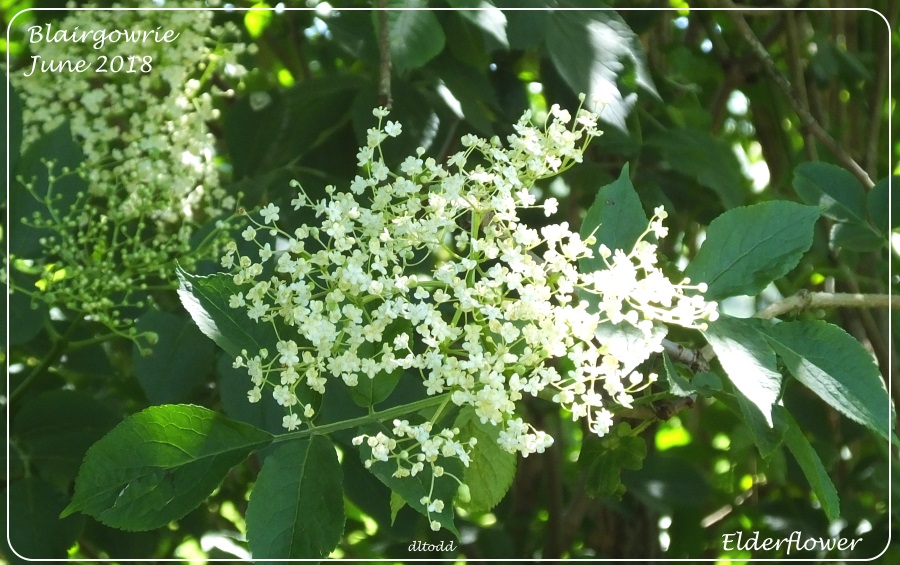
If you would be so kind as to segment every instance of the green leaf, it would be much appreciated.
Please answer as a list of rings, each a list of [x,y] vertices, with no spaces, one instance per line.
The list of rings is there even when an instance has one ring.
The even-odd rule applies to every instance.
[[[55,489],[53,485],[32,477],[10,483],[4,493],[8,512],[4,512],[2,520],[5,524],[4,532],[8,532],[8,540],[12,549],[29,560],[40,559],[50,559],[65,560],[68,556],[67,551],[75,542],[82,527],[83,517],[60,518],[59,513],[65,505],[65,495]],[[12,555],[5,555],[11,563],[25,563],[29,562]],[[6,524],[7,517],[12,518]]]
[[[432,11],[419,10],[388,11],[388,38],[392,64],[395,71],[401,76],[410,70],[422,67],[442,51],[445,43],[445,37],[442,27]],[[427,8],[427,3],[423,0],[389,0],[386,6],[390,8]],[[377,12],[372,15],[377,18]]]
[[[178,294],[182,303],[202,333],[208,337],[234,358],[240,355],[242,350],[253,352],[268,347],[273,347],[278,340],[272,325],[249,319],[243,310],[231,308],[229,304],[230,297],[240,290],[229,275],[221,274],[206,276],[194,276],[183,270],[180,266],[176,266],[176,272],[180,283]]]
[[[646,144],[658,148],[670,168],[688,177],[696,179],[699,184],[708,188],[717,194],[722,204],[727,210],[744,204],[749,182],[741,171],[741,165],[730,146],[705,131],[687,128],[672,128],[647,139]]]
[[[885,234],[900,226],[900,198],[892,198],[890,184],[893,183],[894,187],[900,186],[900,176],[896,175],[881,179],[869,192],[867,198],[867,207],[871,224]]]
[[[627,133],[626,119],[637,99],[636,94],[625,91],[622,87],[625,83],[632,82],[658,98],[657,93],[648,69],[640,40],[619,15],[612,11],[550,11],[545,16],[549,21],[546,37],[546,46],[551,60],[566,84],[576,93],[585,93],[590,101],[595,96],[599,97],[602,105],[601,119]]]
[[[493,509],[504,497],[512,484],[516,471],[516,455],[501,448],[497,442],[500,430],[498,426],[482,422],[475,414],[473,408],[467,406],[461,410],[454,425],[460,429],[460,442],[464,443],[470,438],[475,438],[478,442],[473,450],[470,464],[465,470],[463,481],[470,489],[471,501],[461,504],[468,512],[487,512]]]
[[[796,422],[787,410],[782,407],[778,407],[777,416],[780,421],[784,423],[785,430],[784,437],[784,442],[795,458],[827,516],[829,520],[834,521],[840,516],[840,507],[838,494],[820,458]]]
[[[706,282],[709,288],[705,294],[706,299],[714,300],[737,295],[756,295],[770,283],[791,271],[812,244],[815,223],[819,216],[817,208],[786,201],[772,201],[733,209],[717,217],[708,227],[705,241],[694,259],[684,271],[694,282]]]
[[[136,344],[133,348],[134,369],[136,377],[150,403],[158,405],[183,401],[192,390],[205,382],[212,367],[214,344],[206,338],[188,318],[161,311],[149,311],[137,318],[136,327],[139,332],[154,332],[158,337],[158,342],[150,347],[150,355],[142,356]]]
[[[649,222],[645,214],[638,196],[630,180],[629,164],[625,164],[618,179],[600,189],[592,205],[587,212],[579,234],[584,239],[593,234],[597,242],[592,247],[594,257],[581,259],[579,265],[581,271],[586,273],[607,268],[598,251],[601,244],[605,244],[610,250],[620,249],[626,252],[630,252],[641,235],[647,227]]]
[[[463,477],[464,467],[459,458],[450,458],[439,456],[436,463],[444,468],[444,475],[440,477],[433,477],[431,466],[426,464],[424,470],[415,475],[402,478],[394,477],[393,473],[397,470],[397,462],[392,460],[387,462],[376,461],[368,468],[380,481],[402,497],[408,505],[424,516],[429,516],[426,506],[421,503],[422,498],[430,495],[432,500],[442,500],[445,505],[441,513],[430,513],[430,519],[438,521],[442,527],[459,537],[454,518],[453,502],[458,490],[458,482],[450,476]],[[380,432],[389,434],[389,430],[380,424],[360,427],[358,435],[363,434],[374,436]],[[371,457],[371,449],[364,441],[359,450],[363,463]]]
[[[889,398],[879,371],[872,357],[859,342],[839,327],[819,320],[809,321],[783,322],[764,329],[769,342],[783,360],[791,374],[833,408],[889,440],[892,427],[892,417]]]
[[[709,323],[704,335],[711,345],[728,377],[738,392],[750,402],[762,415],[769,427],[773,426],[772,409],[780,393],[782,377],[777,371],[775,353],[762,335],[749,325],[751,322],[723,316],[719,319]]]
[[[27,454],[29,462],[38,469],[41,475],[67,488],[70,481],[74,480],[85,454],[91,446],[118,423],[119,419],[108,407],[85,392],[70,390],[52,390],[29,399],[20,408],[13,421],[12,432],[17,443]]]
[[[827,162],[805,162],[794,168],[793,187],[802,200],[808,204],[820,207],[823,215],[837,221],[864,224],[866,220],[865,203],[865,191],[857,179],[847,170]]]
[[[509,42],[507,38],[507,20],[503,12],[487,0],[448,0],[450,7],[455,8],[459,14],[479,27],[499,45],[505,49],[509,48]]]
[[[337,545],[341,538],[345,522],[341,468],[333,444],[324,436],[314,436],[309,439],[288,442],[266,458],[249,500],[246,516],[248,543],[254,559],[317,559],[327,556]]]
[[[231,468],[241,462],[252,452],[267,446],[272,440],[272,435],[251,426],[233,421],[205,408],[188,405],[168,405],[149,408],[126,419],[99,441],[88,451],[76,481],[74,498],[62,513],[63,517],[77,511],[90,515],[109,526],[130,531],[158,528],[180,518],[198,506],[217,486]]]

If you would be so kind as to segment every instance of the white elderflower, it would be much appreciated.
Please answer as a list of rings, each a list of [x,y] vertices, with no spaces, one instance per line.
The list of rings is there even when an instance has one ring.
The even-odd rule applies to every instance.
[[[578,271],[579,260],[594,255],[592,237],[585,241],[564,222],[532,230],[520,221],[519,210],[537,207],[533,184],[580,162],[587,143],[598,134],[595,115],[580,109],[576,117],[555,106],[544,129],[532,126],[527,115],[514,126],[515,132],[506,141],[463,137],[464,152],[451,156],[445,167],[419,151],[402,161],[396,173],[381,160],[381,145],[402,131],[398,123],[381,124],[389,112],[377,108],[378,125],[367,132],[366,146],[357,154],[361,171],[345,190],[329,185],[326,198],[312,203],[295,181],[295,207],[306,207],[316,220],[290,234],[277,228],[279,210],[269,205],[254,226],[273,230],[288,243],[280,246],[274,275],[262,275],[264,259],[238,255],[232,246],[226,252],[242,293],[230,302],[250,318],[274,325],[279,337],[276,357],[265,366],[253,358],[245,363],[256,386],[269,387],[279,404],[295,406],[298,386],[325,393],[327,380],[339,379],[349,387],[402,370],[418,375],[426,395],[447,394],[446,400],[471,411],[481,422],[499,427],[498,444],[510,453],[541,453],[553,444],[553,437],[522,420],[516,409],[524,394],[550,397],[600,436],[609,432],[616,406],[630,406],[636,394],[656,379],[634,369],[661,347],[659,323],[698,327],[715,316],[715,305],[691,293],[701,287],[671,281],[657,268],[657,247],[647,237],[663,237],[665,212],[659,207],[633,249],[598,249],[604,268],[591,274]],[[398,478],[414,477],[429,468],[432,481],[455,480],[443,462],[451,458],[469,466],[475,438],[459,438],[457,429],[396,419],[386,432],[354,438],[353,443],[371,450],[365,466],[390,464],[389,473]],[[603,322],[637,327],[639,336],[626,352],[597,341],[597,329]],[[445,501],[428,499],[421,502],[431,521],[444,510]],[[596,310],[579,300],[579,291],[597,295]],[[555,213],[559,203],[552,197],[539,206],[547,215]],[[560,371],[558,361],[567,356],[575,369]]]
[[[209,125],[220,119],[215,97],[223,94],[211,85],[237,83],[226,77],[226,67],[242,71],[236,60],[245,47],[234,41],[241,33],[233,23],[213,24],[214,11],[73,11],[59,22],[59,29],[92,30],[140,29],[178,30],[174,42],[143,42],[136,53],[133,42],[105,42],[101,59],[92,42],[33,42],[29,53],[47,60],[85,60],[94,62],[90,73],[16,73],[9,76],[23,103],[23,151],[65,123],[85,160],[77,170],[62,172],[76,175],[86,184],[72,209],[55,209],[37,222],[55,234],[41,242],[44,256],[54,258],[53,269],[46,270],[44,300],[81,313],[119,333],[133,324],[121,312],[140,303],[140,286],[173,281],[171,263],[177,258],[183,266],[191,267],[199,257],[191,254],[197,229],[230,210],[235,198],[226,193],[217,159],[216,140]],[[216,231],[210,240],[214,255],[224,233]],[[78,249],[112,238],[113,245],[95,245],[89,254]],[[140,7],[144,3],[127,0],[123,7]],[[223,267],[232,268],[231,259],[222,258]],[[53,276],[64,270],[66,277]]]

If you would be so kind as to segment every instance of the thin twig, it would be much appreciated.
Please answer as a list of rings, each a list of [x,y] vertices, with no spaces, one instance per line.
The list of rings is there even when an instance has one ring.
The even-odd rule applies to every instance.
[[[794,310],[798,311],[811,308],[836,308],[840,307],[863,308],[900,308],[900,296],[892,296],[885,294],[829,293],[821,292],[812,292],[801,290],[792,296],[770,305],[755,315],[756,318],[765,319],[772,319]]]
[[[690,367],[693,372],[708,372],[711,368],[699,349],[695,349],[687,348],[680,344],[664,338],[662,345],[666,353],[672,358]]]
[[[815,119],[808,108],[801,103],[790,83],[780,72],[771,57],[748,24],[742,14],[736,11],[730,11],[729,14],[742,38],[747,42],[755,56],[759,59],[768,75],[785,96],[794,111],[798,115],[802,127],[807,129],[834,155],[837,160],[851,171],[867,189],[875,185],[866,172],[849,154]],[[727,5],[734,7],[733,1],[726,0]]]

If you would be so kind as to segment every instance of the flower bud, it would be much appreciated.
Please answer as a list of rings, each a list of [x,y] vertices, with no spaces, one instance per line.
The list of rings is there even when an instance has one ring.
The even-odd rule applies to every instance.
[[[457,497],[458,501],[465,504],[471,501],[471,494],[468,485],[461,483],[458,488]]]

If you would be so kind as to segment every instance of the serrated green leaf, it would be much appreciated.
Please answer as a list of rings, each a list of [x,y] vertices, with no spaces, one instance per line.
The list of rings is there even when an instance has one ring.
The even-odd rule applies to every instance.
[[[345,519],[343,499],[342,472],[333,443],[323,436],[314,436],[310,439],[292,441],[280,447],[266,459],[250,497],[246,517],[248,543],[254,559],[318,559],[326,556],[337,546],[343,532]]]
[[[824,162],[805,162],[794,168],[793,187],[802,200],[808,204],[819,207],[823,210],[822,214],[832,219],[844,222],[865,223],[866,218],[865,207],[865,191],[857,179],[848,171],[838,166]]]
[[[444,49],[445,37],[442,27],[432,11],[416,10],[388,11],[388,35],[392,65],[396,72],[402,75],[410,70],[419,68],[438,55]],[[388,8],[427,8],[427,3],[423,0],[388,0],[387,4]]]
[[[369,471],[375,475],[380,481],[402,497],[405,502],[423,516],[429,517],[429,513],[421,501],[423,497],[430,495],[432,500],[442,500],[445,504],[443,511],[430,514],[430,519],[435,520],[445,529],[459,537],[454,518],[453,502],[458,490],[458,482],[449,475],[458,477],[463,476],[464,466],[458,458],[450,458],[439,456],[436,464],[442,466],[446,473],[441,477],[433,477],[430,465],[426,465],[424,470],[415,475],[401,478],[392,476],[397,469],[397,462],[392,460],[388,462],[376,461],[369,467]],[[358,431],[359,435],[364,434],[374,436],[381,432],[389,435],[389,430],[383,426],[375,424],[361,427]],[[371,448],[364,441],[359,450],[363,463],[371,457]]]
[[[585,93],[589,100],[596,96],[601,98],[602,108],[601,119],[627,133],[626,119],[637,99],[636,94],[624,92],[620,85],[630,80],[653,96],[658,96],[647,66],[642,46],[638,37],[621,17],[613,11],[601,10],[586,11],[550,11],[546,16],[549,20],[545,43],[551,60],[562,78],[574,93]]]
[[[795,458],[813,490],[829,520],[834,521],[840,516],[840,504],[838,494],[820,458],[796,422],[786,409],[778,406],[777,417],[784,427],[784,442]]]
[[[229,276],[224,274],[205,276],[194,276],[183,270],[180,266],[175,266],[179,282],[178,294],[182,303],[202,333],[208,337],[234,358],[240,355],[243,349],[253,352],[273,345],[278,341],[273,327],[269,324],[249,319],[244,311],[229,307],[230,297],[240,291]]]
[[[267,446],[272,440],[272,435],[257,428],[230,420],[206,408],[188,405],[167,405],[149,408],[126,419],[90,448],[79,472],[72,501],[63,512],[63,517],[75,512],[85,513],[112,527],[130,531],[154,529],[180,518],[198,506],[216,487],[231,468],[241,462],[252,452]]]
[[[900,198],[893,198],[891,192],[891,183],[895,187],[899,186],[900,176],[895,175],[881,179],[869,192],[867,198],[867,207],[871,224],[885,234],[900,226]]]
[[[593,234],[596,240],[595,244],[591,246],[594,252],[592,258],[584,258],[579,261],[580,270],[586,273],[607,268],[598,251],[601,244],[605,245],[611,250],[620,249],[629,253],[649,223],[644,212],[639,198],[630,180],[629,164],[625,164],[618,179],[600,189],[592,205],[587,212],[580,231],[581,238],[586,239]]]
[[[6,527],[2,530],[8,533],[8,540],[11,547],[22,556],[30,560],[51,559],[64,560],[68,557],[67,550],[75,543],[84,520],[82,516],[75,517],[59,518],[59,512],[65,505],[65,495],[55,489],[52,485],[37,478],[31,477],[9,483],[3,495],[9,506],[0,521]],[[29,563],[13,555],[5,555],[10,563]],[[7,517],[12,518],[6,524]]]
[[[757,408],[770,428],[773,426],[772,409],[780,393],[782,378],[777,370],[775,353],[764,338],[747,322],[724,316],[717,320],[709,323],[704,335],[714,350],[724,370],[737,391]]]
[[[705,282],[709,285],[705,297],[711,301],[737,295],[756,295],[770,283],[791,271],[812,244],[814,225],[820,214],[817,208],[786,201],[771,201],[750,206],[731,209],[718,217],[708,226],[706,239],[696,256],[686,269],[685,274],[695,282]]]
[[[91,446],[118,423],[119,419],[108,407],[85,392],[70,390],[52,390],[29,399],[21,405],[12,423],[12,433],[20,449],[27,453],[29,463],[39,470],[42,476],[68,488],[69,482],[75,478],[85,454]]]
[[[467,406],[461,410],[454,425],[460,429],[460,441],[464,443],[470,438],[476,438],[477,444],[473,450],[470,464],[465,470],[463,482],[470,488],[471,501],[460,505],[471,512],[486,512],[492,510],[503,498],[511,486],[516,473],[516,455],[506,451],[497,444],[500,428],[489,423],[482,423],[475,414],[473,408]]]
[[[158,342],[150,346],[150,354],[145,356],[141,354],[136,344],[133,348],[134,370],[137,379],[151,404],[165,404],[183,401],[194,388],[204,383],[212,367],[214,344],[203,335],[189,318],[161,311],[148,311],[140,316],[136,323],[137,332],[154,332],[158,337]]]
[[[783,360],[792,375],[831,406],[851,419],[867,427],[889,440],[893,421],[888,394],[873,358],[856,339],[837,326],[818,320],[808,321],[785,322],[764,328],[768,341]]]

